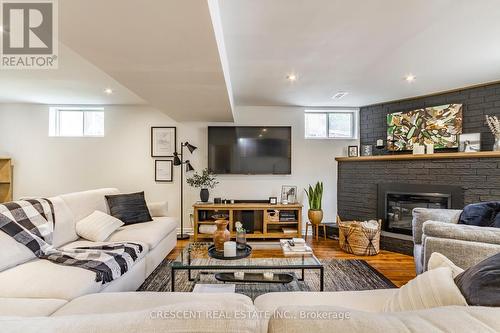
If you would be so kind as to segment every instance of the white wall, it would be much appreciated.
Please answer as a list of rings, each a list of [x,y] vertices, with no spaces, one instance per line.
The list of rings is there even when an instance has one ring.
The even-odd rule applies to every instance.
[[[14,198],[26,196],[49,196],[63,193],[103,187],[116,187],[125,192],[145,190],[147,199],[156,201],[168,199],[170,212],[174,215],[179,215],[178,200],[178,183],[154,183],[154,161],[150,155],[150,126],[176,126],[175,122],[163,113],[150,108],[137,106],[105,106],[105,138],[74,138],[48,137],[48,105],[22,104],[4,105],[0,106],[0,154],[12,156],[14,164]]]
[[[292,126],[292,174],[288,176],[226,175],[218,176],[220,183],[216,189],[212,191],[211,198],[218,197],[233,199],[266,199],[271,196],[280,197],[281,185],[296,185],[298,189],[298,199],[305,205],[304,216],[307,209],[307,201],[303,188],[320,180],[324,182],[324,190],[323,207],[325,214],[325,221],[334,221],[336,214],[337,162],[333,159],[337,156],[347,155],[347,145],[357,145],[359,140],[328,140],[304,139],[304,108],[300,107],[235,107],[235,120],[238,125],[275,125]],[[219,125],[216,123],[189,123],[183,130],[184,137],[189,138],[189,142],[199,147],[193,154],[194,167],[198,170],[206,166],[208,161],[206,139],[208,125]],[[186,202],[193,202],[199,200],[198,191],[192,189],[186,196]]]
[[[125,192],[145,190],[148,200],[168,200],[171,215],[179,216],[179,169],[174,167],[174,184],[154,183],[154,160],[150,156],[150,126],[178,126],[178,142],[186,140],[200,148],[187,157],[198,171],[207,166],[207,126],[218,123],[177,123],[161,112],[151,108],[139,106],[105,106],[105,138],[48,138],[48,106],[24,104],[0,105],[0,154],[12,155],[15,165],[14,198],[37,195],[46,196],[101,187],[116,187]],[[304,140],[303,107],[237,107],[235,111],[236,123],[240,125],[292,125],[292,176],[263,176],[231,175],[219,176],[220,185],[211,193],[211,197],[221,197],[231,199],[266,199],[270,196],[279,196],[282,185],[298,185],[299,199],[307,207],[303,188],[320,180],[324,182],[325,190],[323,204],[325,220],[333,221],[336,213],[337,164],[333,157],[346,154],[346,146],[358,144],[358,140]],[[199,199],[199,191],[186,186],[185,208]],[[186,220],[189,213],[188,207],[185,211]]]

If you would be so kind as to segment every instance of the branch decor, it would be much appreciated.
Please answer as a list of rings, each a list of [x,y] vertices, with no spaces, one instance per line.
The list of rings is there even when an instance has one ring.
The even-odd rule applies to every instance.
[[[202,188],[209,189],[207,188],[213,189],[219,183],[216,179],[216,177],[208,168],[204,168],[206,169],[203,169],[201,175],[195,172],[192,177],[188,178],[186,180],[189,185],[196,188]]]
[[[492,116],[486,115],[486,121],[490,130],[495,137],[496,140],[500,140],[500,121],[497,116]]]

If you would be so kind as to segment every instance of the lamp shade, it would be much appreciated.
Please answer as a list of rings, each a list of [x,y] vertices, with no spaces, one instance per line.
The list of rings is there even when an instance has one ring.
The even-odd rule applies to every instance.
[[[189,172],[194,170],[193,166],[190,164],[189,160],[188,160],[184,163],[186,163],[186,172]]]
[[[173,153],[174,157],[173,164],[176,166],[183,164],[182,163],[177,152],[175,152]]]
[[[192,152],[193,154],[193,151],[197,149],[197,147],[192,145],[187,142],[186,143],[185,141],[184,146],[187,147],[191,154]]]

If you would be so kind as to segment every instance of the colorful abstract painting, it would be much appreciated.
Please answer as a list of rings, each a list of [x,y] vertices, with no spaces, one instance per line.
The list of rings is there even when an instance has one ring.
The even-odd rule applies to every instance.
[[[462,131],[462,116],[463,104],[447,104],[438,106],[430,107],[404,112],[391,113],[387,115],[387,135],[388,149],[394,151],[412,150],[415,143],[422,144],[433,144],[435,149],[454,148],[458,148],[458,136]]]

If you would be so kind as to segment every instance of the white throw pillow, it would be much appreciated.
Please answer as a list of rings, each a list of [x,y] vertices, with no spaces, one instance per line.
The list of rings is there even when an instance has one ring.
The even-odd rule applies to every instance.
[[[97,210],[93,212],[93,213],[76,223],[76,231],[79,236],[85,239],[96,242],[101,242],[108,238],[113,232],[124,224],[123,222],[116,218],[112,216]]]
[[[384,312],[410,311],[444,306],[461,305],[466,306],[467,302],[454,282],[451,268],[447,267],[441,267],[424,272],[400,288],[386,303],[384,307]]]
[[[456,265],[449,259],[445,256],[440,253],[436,252],[433,252],[428,262],[428,270],[437,269],[435,268],[444,267],[449,267],[452,271],[453,278],[454,278],[458,275],[464,271],[464,270]]]
[[[147,206],[151,216],[154,217],[163,217],[168,216],[168,202],[164,201],[162,202],[155,202],[147,203]]]

